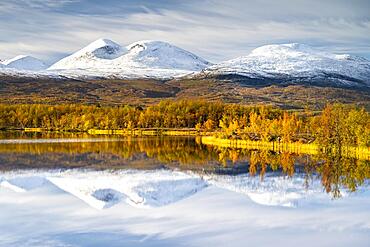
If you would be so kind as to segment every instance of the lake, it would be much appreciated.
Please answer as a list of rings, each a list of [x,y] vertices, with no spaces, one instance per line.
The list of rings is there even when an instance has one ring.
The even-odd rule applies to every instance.
[[[366,246],[370,241],[370,195],[369,191],[370,161],[325,154],[314,155],[255,150],[225,148],[202,144],[201,137],[145,137],[99,136],[77,133],[31,133],[14,131],[0,133],[0,213],[0,246],[214,246],[244,246],[246,240],[253,245],[264,246],[272,243],[276,246],[311,246],[307,239],[320,241],[321,246]],[[291,243],[278,243],[285,238],[292,239]]]

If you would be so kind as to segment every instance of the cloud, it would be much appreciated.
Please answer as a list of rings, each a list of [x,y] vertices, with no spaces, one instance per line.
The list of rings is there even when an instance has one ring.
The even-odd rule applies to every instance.
[[[110,38],[124,45],[143,39],[155,39],[167,41],[198,54],[211,61],[218,61],[249,53],[252,49],[261,45],[273,43],[302,42],[336,52],[346,52],[370,57],[370,18],[367,11],[370,7],[370,2],[355,0],[351,1],[337,0],[320,1],[316,0],[277,1],[259,0],[242,1],[230,0],[226,1],[216,0],[194,1],[147,1],[105,0],[103,5],[99,0],[65,0],[59,1],[23,0],[19,1],[3,0],[0,5],[0,58],[7,58],[23,53],[35,55],[51,63],[62,56],[75,51],[100,37]]]

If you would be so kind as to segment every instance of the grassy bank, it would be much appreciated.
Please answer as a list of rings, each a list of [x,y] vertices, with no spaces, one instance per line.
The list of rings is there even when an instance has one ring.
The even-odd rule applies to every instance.
[[[258,141],[244,140],[239,140],[223,139],[212,136],[204,136],[201,138],[201,142],[206,145],[210,145],[229,148],[252,149],[262,150],[266,150],[280,152],[288,152],[300,154],[305,154],[316,155],[322,152],[329,151],[324,148],[316,144],[305,144],[294,142],[295,143],[273,142]],[[370,148],[366,147],[350,147],[346,146],[341,148],[342,156],[346,157],[350,157],[365,160],[370,160]]]
[[[95,129],[91,129],[87,131],[89,134],[96,135],[113,135],[134,136],[202,136],[209,135],[213,132],[207,132],[197,131],[196,129],[190,128],[171,129],[169,128],[152,128],[150,129],[127,129],[111,130]]]

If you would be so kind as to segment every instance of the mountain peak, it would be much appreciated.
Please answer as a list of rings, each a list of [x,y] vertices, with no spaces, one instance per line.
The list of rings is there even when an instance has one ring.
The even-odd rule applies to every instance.
[[[123,47],[111,40],[101,38],[89,44],[83,48],[76,52],[71,55],[64,58],[49,67],[49,70],[54,70],[77,69],[85,69],[92,68],[98,64],[103,60],[111,61],[127,53],[127,49]]]
[[[285,43],[287,44],[282,44],[279,46],[283,46],[291,48],[297,50],[303,50],[312,49],[312,47],[308,45],[300,43]]]
[[[34,57],[27,55],[19,55],[11,59],[3,61],[2,64],[7,68],[12,68],[20,70],[42,70],[46,69],[47,66],[40,60]]]
[[[101,38],[92,42],[82,49],[83,50],[87,52],[87,51],[91,51],[91,52],[96,50],[97,49],[107,46],[116,47],[120,47],[120,45],[113,41],[108,39]]]
[[[82,49],[75,53],[76,56],[91,55],[98,58],[105,59],[112,59],[116,58],[120,56],[126,52],[126,50],[118,44],[111,40],[101,38],[91,43]]]
[[[37,59],[33,57],[28,55],[17,55],[16,57],[6,60],[2,62],[4,65],[8,65],[15,61],[21,60],[24,59]]]
[[[128,56],[132,58],[133,61],[141,64],[145,66],[157,68],[167,69],[178,68],[176,69],[195,71],[201,70],[207,67],[210,63],[198,56],[190,52],[171,44],[167,42],[154,40],[142,40],[131,44],[126,47],[129,51]]]
[[[307,44],[295,43],[289,43],[287,44],[277,44],[265,45],[257,48],[253,50],[252,51],[250,55],[255,56],[266,56],[264,57],[273,56],[298,56],[306,54],[315,54],[324,53],[317,50],[316,50],[310,46],[306,45]]]
[[[154,40],[140,40],[142,41],[138,41],[131,44],[126,47],[129,50],[133,50],[138,48],[143,50],[147,49],[156,48],[173,47],[176,47],[167,42]]]

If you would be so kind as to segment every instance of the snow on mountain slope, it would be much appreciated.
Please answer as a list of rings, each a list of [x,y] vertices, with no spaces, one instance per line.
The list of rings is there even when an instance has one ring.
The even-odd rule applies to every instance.
[[[4,67],[0,67],[0,77],[6,77],[19,78],[17,79],[24,78],[31,78],[36,79],[34,78],[43,79],[57,79],[64,80],[66,76],[60,75],[52,71],[40,70],[27,70]]]
[[[3,61],[2,63],[3,67],[8,68],[10,68],[18,70],[25,70],[36,71],[45,70],[47,67],[42,61],[34,57],[26,55],[20,55],[11,59]]]
[[[325,81],[332,81],[337,84],[348,85],[352,85],[360,84],[370,86],[370,62],[364,58],[344,54],[338,55],[320,51],[303,44],[292,43],[294,44],[270,45],[262,46],[252,51],[249,55],[240,57],[214,65],[206,69],[203,73],[207,75],[238,75],[258,79],[275,79],[278,81],[291,80],[316,80],[325,83]]]
[[[234,78],[246,82],[267,84],[276,83],[298,83],[323,86],[351,86],[370,87],[370,61],[363,58],[346,54],[333,54],[315,49],[306,45],[298,44],[266,45],[253,50],[249,55],[240,57],[213,65],[201,58],[189,52],[165,42],[157,41],[139,41],[124,47],[108,39],[100,39],[93,42],[84,48],[67,57],[60,60],[45,70],[45,65],[38,59],[28,56],[20,56],[0,63],[0,75],[36,77],[50,76],[64,78],[101,78],[105,79],[116,78],[128,79],[143,78],[169,79],[183,76],[198,77],[205,77]]]
[[[53,71],[58,70],[58,73],[69,76],[115,77],[130,78],[139,77],[169,78],[187,74],[204,69],[211,64],[203,59],[189,52],[165,42],[157,41],[142,41],[136,42],[126,47],[122,47],[112,41],[105,39],[99,39],[86,47],[52,65],[47,69]]]
[[[67,57],[62,59],[54,64],[47,69],[50,70],[57,70],[80,69],[85,69],[92,68],[99,69],[108,67],[112,65],[111,60],[118,57],[126,52],[124,48],[112,41],[105,39],[100,39],[93,42],[84,48]]]
[[[122,63],[128,63],[132,62],[136,66],[141,67],[145,67],[163,69],[173,69],[193,71],[198,71],[203,69],[207,67],[210,63],[203,59],[189,52],[165,42],[157,41],[138,41],[126,47],[130,51],[126,56],[122,57]]]

